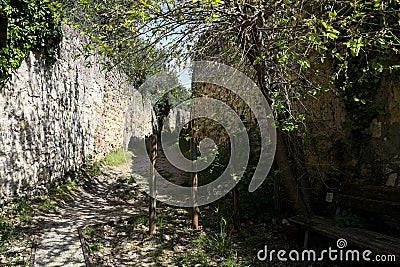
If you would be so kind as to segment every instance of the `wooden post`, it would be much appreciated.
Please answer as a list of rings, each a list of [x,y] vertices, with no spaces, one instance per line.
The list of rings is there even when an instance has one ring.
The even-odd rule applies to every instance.
[[[280,215],[280,190],[279,181],[279,177],[278,175],[274,175],[274,203],[275,209]]]
[[[190,141],[190,145],[192,164],[192,195],[193,201],[192,222],[192,226],[195,230],[199,228],[198,218],[199,208],[198,210],[197,195],[198,180],[197,169],[197,164],[193,161],[197,159],[197,155],[195,139],[193,136],[193,129],[194,124],[193,119],[190,123],[190,132],[191,136]]]
[[[154,234],[156,230],[156,167],[157,145],[157,136],[158,135],[154,134],[150,136],[150,145],[151,153],[150,151],[151,163],[150,180],[149,184],[150,192],[149,216],[149,232],[150,234]]]
[[[238,230],[240,228],[240,224],[239,207],[239,193],[238,186],[236,185],[233,190],[232,194],[233,200],[233,217],[235,226]]]
[[[2,15],[0,15],[0,49],[5,48],[7,45],[7,34],[8,20],[6,16]]]
[[[232,196],[233,214],[234,224],[237,229],[239,229],[240,225],[239,206],[239,194],[238,185],[237,185],[233,188],[232,192]],[[236,139],[233,135],[232,140],[232,147],[235,148],[236,148]],[[234,174],[236,171],[236,169],[234,165],[232,165],[232,170]],[[231,152],[233,151],[232,149]]]
[[[194,173],[193,174],[193,196],[194,202],[193,211],[192,222],[194,230],[199,228],[199,224],[198,219],[199,210],[197,202],[197,191],[198,181],[197,172],[196,172]]]

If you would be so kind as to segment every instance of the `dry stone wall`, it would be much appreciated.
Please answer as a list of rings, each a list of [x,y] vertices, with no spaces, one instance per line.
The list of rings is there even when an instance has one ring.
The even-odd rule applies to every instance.
[[[73,29],[63,25],[64,38],[58,60],[53,66],[47,66],[41,54],[31,53],[0,93],[0,203],[12,197],[35,193],[46,188],[50,182],[61,179],[69,171],[73,170],[83,162],[91,158],[98,158],[107,153],[122,147],[123,143],[127,107],[128,103],[137,103],[139,107],[129,107],[136,111],[130,114],[131,128],[137,128],[142,130],[132,133],[139,135],[149,134],[151,130],[151,108],[133,88],[124,76],[116,71],[106,72],[101,70],[100,58],[93,57],[86,59],[80,58],[74,59],[74,55],[81,54],[82,45],[86,44],[86,39]],[[125,92],[131,92],[127,98]],[[88,60],[94,64],[87,64]]]

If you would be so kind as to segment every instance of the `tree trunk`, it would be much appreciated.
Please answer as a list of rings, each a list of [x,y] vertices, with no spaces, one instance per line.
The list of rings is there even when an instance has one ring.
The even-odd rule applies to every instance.
[[[309,186],[307,186],[306,181],[302,180],[300,182],[296,180],[296,175],[291,164],[286,143],[284,139],[283,134],[278,128],[277,130],[277,143],[275,160],[276,160],[282,179],[282,183],[286,190],[288,197],[289,204],[293,210],[297,213],[308,215],[312,214],[312,210],[310,198],[304,189]]]
[[[290,206],[296,213],[307,214],[312,214],[311,199],[307,191],[303,190],[307,187],[307,182],[303,179],[299,182],[297,181],[296,174],[290,163],[290,158],[288,154],[288,149],[285,141],[283,132],[279,129],[277,129],[277,143],[275,159],[278,167],[281,172],[282,183],[287,192]],[[256,72],[256,77],[258,85],[267,101],[273,109],[272,103],[274,102],[269,97],[267,93],[269,89],[270,84],[267,85],[266,81],[267,75],[271,77],[274,76],[274,69],[269,69],[262,59],[259,64],[255,64],[254,68]],[[262,54],[263,40],[258,39],[257,29],[253,29],[253,34],[250,34],[248,42],[253,45],[247,49],[247,57],[250,62],[255,62]]]

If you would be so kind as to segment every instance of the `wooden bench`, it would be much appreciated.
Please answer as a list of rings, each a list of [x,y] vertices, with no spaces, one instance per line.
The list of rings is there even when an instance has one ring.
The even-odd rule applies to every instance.
[[[337,208],[336,214],[338,214],[343,207],[346,207],[378,215],[387,222],[390,227],[400,232],[400,189],[395,188],[349,184],[341,184],[337,191],[327,193],[326,201],[331,202],[336,204]],[[347,240],[348,245],[364,249],[368,249],[375,253],[379,253],[395,255],[397,259],[400,259],[400,239],[372,231],[353,227],[341,227],[335,226],[334,220],[329,219],[317,216],[308,217],[303,215],[299,215],[288,219],[292,223],[300,226],[305,229],[304,247],[308,246],[309,231],[317,233],[333,239],[343,238]]]

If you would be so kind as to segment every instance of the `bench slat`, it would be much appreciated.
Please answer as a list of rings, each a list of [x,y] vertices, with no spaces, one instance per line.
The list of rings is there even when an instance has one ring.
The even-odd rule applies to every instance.
[[[367,230],[350,227],[339,228],[334,225],[334,221],[317,216],[310,218],[301,215],[289,218],[290,222],[297,224],[305,228],[333,239],[342,238],[346,239],[349,245],[363,249],[370,249],[374,254],[381,253],[386,255],[391,254],[395,255],[398,260],[400,257],[400,239]]]
[[[384,214],[392,216],[396,218],[400,218],[400,202],[395,202],[382,200],[370,199],[363,197],[361,197],[350,195],[339,194],[337,198],[337,204],[361,210],[379,214]]]
[[[338,193],[341,194],[357,196],[380,200],[384,200],[396,202],[400,202],[400,188],[385,187],[381,186],[361,185],[344,183],[342,184]]]

